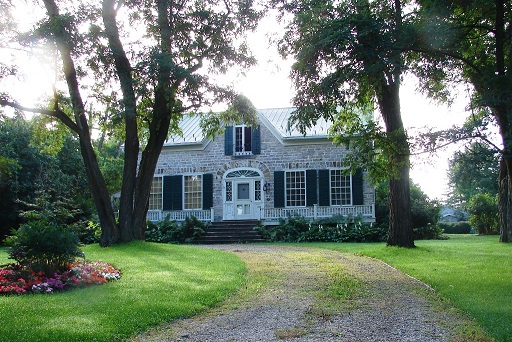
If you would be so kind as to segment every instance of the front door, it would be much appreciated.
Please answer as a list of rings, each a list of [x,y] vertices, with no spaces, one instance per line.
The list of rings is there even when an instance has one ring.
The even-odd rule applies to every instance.
[[[234,201],[235,219],[241,220],[254,218],[254,207],[253,209],[254,201],[254,181],[250,180],[238,180],[234,182]]]
[[[255,219],[259,218],[259,211],[264,205],[262,184],[263,180],[262,174],[257,169],[242,168],[229,170],[224,177],[224,191],[223,220],[240,220]]]

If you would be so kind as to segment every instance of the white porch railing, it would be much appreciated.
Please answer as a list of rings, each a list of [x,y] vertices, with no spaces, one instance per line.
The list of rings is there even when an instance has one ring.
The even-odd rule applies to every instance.
[[[345,216],[351,216],[355,217],[360,216],[365,220],[372,221],[375,219],[375,204],[370,205],[361,205],[342,207],[326,207],[315,205],[313,207],[295,208],[260,208],[260,219],[266,221],[276,221],[280,218],[284,218],[295,215],[310,219],[325,218],[331,217],[336,215]]]
[[[188,217],[195,217],[201,221],[209,221],[213,222],[214,214],[213,208],[209,210],[194,210],[172,211],[166,211],[152,210],[148,211],[147,216],[147,220],[154,222],[160,221],[164,220],[167,215],[171,221],[184,221]]]
[[[375,204],[371,205],[361,205],[342,207],[327,207],[315,205],[312,207],[290,208],[259,208],[257,219],[268,222],[276,222],[281,218],[285,218],[296,215],[309,219],[327,218],[338,215],[343,216],[362,217],[363,221],[375,221]],[[209,210],[195,210],[169,211],[149,210],[147,216],[147,220],[154,222],[161,221],[169,214],[169,220],[184,221],[186,217],[194,216],[201,221],[208,222],[206,221],[214,222],[214,209],[212,208]]]

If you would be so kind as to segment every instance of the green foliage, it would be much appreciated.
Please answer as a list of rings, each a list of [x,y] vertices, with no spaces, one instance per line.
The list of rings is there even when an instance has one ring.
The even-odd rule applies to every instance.
[[[440,203],[436,200],[432,200],[422,191],[420,187],[411,181],[411,187],[410,191],[411,197],[411,209],[413,230],[416,230],[415,236],[432,236],[432,238],[436,238],[438,230],[434,228],[437,224],[441,207]],[[388,196],[388,182],[380,182],[376,188],[376,222],[378,226],[387,227],[389,223]],[[428,231],[429,231],[435,234],[429,234]],[[421,232],[422,228],[426,232]]]
[[[455,152],[449,162],[448,174],[450,189],[449,202],[456,206],[465,205],[471,197],[479,193],[488,193],[492,195],[498,194],[499,155],[492,149],[488,145],[480,143],[473,143],[465,148],[464,150]]]
[[[145,232],[145,238],[147,242],[170,243],[189,243],[196,240],[205,233],[205,224],[194,217],[188,217],[181,223],[169,220],[169,215],[164,220],[154,223],[150,221],[147,222],[147,228]]]
[[[94,243],[99,241],[100,231],[99,225],[87,219],[91,216],[83,212],[81,208],[77,208],[75,203],[64,198],[53,198],[50,194],[43,192],[37,192],[34,203],[20,202],[22,209],[19,215],[22,220],[26,221],[32,221],[41,220],[54,223],[58,225],[65,226],[67,230],[75,233],[78,237],[81,243],[86,244]]]
[[[425,226],[415,227],[413,228],[413,232],[414,240],[437,240],[448,239],[447,235],[443,235],[443,230],[439,225],[435,224],[435,225],[428,224]]]
[[[470,216],[470,225],[477,230],[479,234],[488,234],[497,233],[499,230],[499,221],[497,201],[496,196],[486,193],[484,194],[476,194],[470,198],[467,205],[467,209]]]
[[[259,226],[256,228],[264,239],[273,242],[371,242],[384,241],[388,231],[368,223],[364,223],[357,219],[348,218],[340,216],[334,216],[330,218],[317,220],[311,222],[300,216],[292,216],[287,219],[280,219],[278,226]]]
[[[51,155],[41,152],[41,149],[35,146],[32,141],[35,134],[33,122],[25,120],[21,115],[13,118],[6,118],[0,121],[0,155],[10,160],[7,174],[2,172],[0,186],[0,240],[12,229],[18,228],[23,219],[21,212],[37,210],[33,205],[43,208],[46,204],[41,202],[60,202],[71,211],[78,210],[81,218],[90,219],[93,209],[93,205],[88,187],[88,183],[80,153],[78,141],[68,134],[63,141],[60,150]],[[35,199],[42,193],[46,194],[44,199]]]
[[[407,47],[413,43],[414,37],[410,32],[414,26],[415,14],[407,12],[407,4],[401,1],[359,1],[355,0],[341,1],[275,1],[283,11],[294,15],[279,45],[281,54],[296,60],[292,67],[291,77],[297,90],[294,100],[297,110],[291,121],[303,132],[322,118],[334,123],[330,131],[336,142],[349,146],[354,152],[345,160],[348,167],[364,166],[374,182],[398,176],[399,171],[408,161],[396,156],[409,156],[406,134],[401,124],[400,112],[396,107],[390,106],[388,100],[399,88],[398,80],[401,74],[409,65],[411,52]],[[372,116],[378,106],[385,125],[395,122],[387,128],[375,123]]]
[[[231,123],[242,124],[246,124],[247,126],[256,127],[257,123],[257,114],[256,109],[249,99],[242,95],[237,95],[232,101],[228,109],[220,113],[209,112],[201,117],[200,126],[202,130],[209,138],[214,139],[218,134],[223,132],[224,126]]]
[[[101,228],[98,222],[90,221],[81,221],[67,227],[76,234],[79,239],[81,244],[86,244],[84,245],[98,243],[100,240],[101,232]]]
[[[76,234],[66,229],[66,227],[46,220],[32,220],[13,231],[13,235],[6,238],[6,244],[10,246],[9,252],[10,258],[15,260],[20,266],[37,272],[42,271],[48,276],[52,276],[55,272],[65,270],[68,264],[73,262],[79,257],[83,257],[84,253],[79,248],[79,240]]]
[[[470,223],[467,221],[460,221],[458,222],[439,222],[439,227],[444,230],[445,235],[446,234],[470,234],[472,229]]]
[[[119,151],[120,147],[118,142],[113,141],[102,142],[102,147],[98,149],[98,161],[100,169],[102,173],[109,193],[112,194],[120,190],[122,182],[124,166],[124,155]]]

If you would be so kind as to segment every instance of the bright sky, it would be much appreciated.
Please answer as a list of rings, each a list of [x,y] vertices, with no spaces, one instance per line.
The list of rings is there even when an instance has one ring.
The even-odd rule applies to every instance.
[[[249,42],[259,62],[258,66],[248,71],[245,77],[234,76],[234,82],[237,90],[249,98],[257,108],[289,107],[294,93],[291,82],[288,78],[291,62],[283,62],[274,47],[269,47],[267,33],[277,34],[275,20],[266,17],[260,25],[261,29],[250,37]],[[412,82],[408,81],[402,86],[401,100],[403,120],[407,128],[419,128],[425,126],[440,128],[446,128],[456,123],[462,123],[467,114],[464,110],[467,101],[462,94],[450,109],[445,106],[436,106],[415,91]],[[437,157],[427,156],[417,156],[412,158],[413,165],[411,175],[413,181],[419,184],[424,192],[432,198],[443,199],[443,195],[447,192],[447,182],[446,173],[448,165],[448,159],[457,148],[453,147],[444,152],[440,152]],[[17,89],[17,98],[25,98],[25,104],[30,106],[37,101],[42,92],[51,93],[52,71],[47,69],[44,64],[33,58],[27,57],[28,72],[24,81],[24,86]],[[18,52],[16,58],[21,58]]]

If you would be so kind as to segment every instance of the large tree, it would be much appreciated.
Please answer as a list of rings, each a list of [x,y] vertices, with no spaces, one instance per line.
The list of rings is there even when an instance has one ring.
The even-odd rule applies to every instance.
[[[281,52],[286,56],[292,56],[297,60],[293,66],[292,75],[297,91],[294,102],[298,108],[295,117],[300,127],[305,128],[322,117],[336,121],[333,131],[342,139],[349,134],[350,145],[356,149],[350,160],[363,159],[375,174],[384,172],[389,181],[389,230],[387,244],[395,246],[414,247],[411,222],[410,187],[409,183],[410,149],[402,120],[399,97],[401,80],[404,72],[407,49],[410,45],[408,31],[410,25],[404,17],[404,10],[408,2],[396,0],[374,1],[362,0],[330,1],[321,0],[277,1],[284,4],[283,8],[292,13],[293,17],[281,42]],[[372,110],[377,107],[384,123],[384,133],[371,120],[365,120],[361,114]],[[354,134],[365,139],[355,139]]]
[[[100,7],[85,1],[57,2],[53,0],[42,0],[46,14],[31,35],[30,43],[45,46],[58,52],[68,93],[72,103],[73,115],[68,115],[60,109],[57,98],[52,109],[34,108],[30,110],[52,116],[62,122],[78,135],[82,155],[102,228],[101,245],[106,246],[114,243],[144,238],[145,225],[150,187],[160,151],[170,131],[176,128],[182,114],[213,102],[226,100],[234,95],[230,90],[216,86],[205,73],[224,72],[234,66],[247,67],[256,62],[249,53],[243,37],[247,30],[254,29],[260,14],[255,11],[251,0],[240,1],[228,0],[220,2],[209,0],[200,1],[186,0],[132,0],[128,1],[104,0]],[[119,213],[119,225],[117,225],[107,189],[91,141],[91,129],[86,110],[86,89],[85,85],[95,81],[104,92],[120,93],[119,113],[113,118],[124,125],[124,168]],[[4,96],[1,104],[28,110],[20,104]]]
[[[418,0],[422,7],[424,20],[417,36],[418,49],[431,56],[431,65],[444,73],[437,73],[437,77],[431,84],[438,89],[446,81],[463,81],[471,85],[472,99],[471,106],[478,115],[486,115],[498,125],[502,145],[499,175],[500,242],[512,242],[512,0]]]

